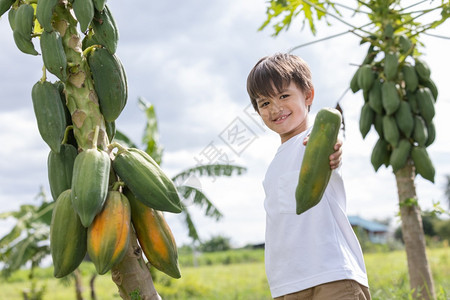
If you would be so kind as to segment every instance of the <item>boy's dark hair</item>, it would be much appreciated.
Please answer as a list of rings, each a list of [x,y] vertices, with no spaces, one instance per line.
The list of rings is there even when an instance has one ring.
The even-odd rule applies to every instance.
[[[299,57],[291,54],[278,53],[271,56],[267,56],[260,59],[250,72],[247,79],[247,90],[254,108],[258,113],[257,99],[259,98],[272,97],[293,81],[304,93],[309,93],[313,88],[310,68],[305,61]]]

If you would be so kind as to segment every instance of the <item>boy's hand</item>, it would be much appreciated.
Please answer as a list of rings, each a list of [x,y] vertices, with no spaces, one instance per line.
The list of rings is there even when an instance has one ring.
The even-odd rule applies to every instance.
[[[334,153],[330,155],[329,160],[330,158],[330,167],[331,169],[335,169],[338,168],[341,162],[342,156],[342,149],[341,149],[343,142],[339,139],[338,138],[337,142],[334,147],[335,152]],[[305,145],[306,145],[309,139],[309,135],[308,135],[304,138],[303,143]]]

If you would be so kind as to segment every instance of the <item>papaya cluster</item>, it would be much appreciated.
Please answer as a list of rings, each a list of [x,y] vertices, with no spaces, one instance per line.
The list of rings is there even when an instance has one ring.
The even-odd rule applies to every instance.
[[[40,135],[50,149],[47,162],[49,183],[52,197],[56,202],[52,217],[50,239],[50,245],[54,268],[54,276],[59,278],[68,275],[77,268],[86,255],[92,260],[99,274],[104,274],[121,262],[125,256],[134,232],[144,253],[151,265],[173,277],[180,278],[176,243],[162,212],[180,213],[182,208],[175,185],[146,151],[124,147],[117,143],[111,143],[115,133],[115,121],[125,107],[128,95],[126,75],[122,63],[115,53],[119,35],[114,19],[105,0],[40,0],[31,5],[21,1],[9,0],[0,0],[0,16],[7,12],[16,45],[24,53],[37,55],[32,39],[38,36],[45,70],[59,78],[55,83],[48,81],[45,74],[32,88],[32,101]],[[69,50],[74,39],[63,36],[68,29],[60,29],[63,15],[75,16],[80,31],[85,34],[79,54],[90,72],[88,80],[92,82],[106,130],[108,145],[98,145],[100,130],[98,124],[94,127],[91,148],[81,147],[73,130],[74,123],[68,97],[76,97],[65,90],[73,74],[72,69],[79,68],[71,60]],[[71,22],[66,21],[64,26],[72,26]]]
[[[181,277],[178,262],[177,247],[171,231],[164,218],[162,211],[177,213],[181,212],[180,200],[174,184],[151,157],[146,152],[133,148],[125,148],[116,143],[112,147],[119,147],[116,154],[94,148],[78,152],[72,144],[62,144],[59,154],[51,149],[48,159],[48,176],[52,194],[56,201],[51,224],[51,250],[54,266],[54,277],[63,277],[71,273],[81,262],[87,253],[93,262],[99,274],[104,274],[121,261],[127,253],[133,229],[146,257],[152,266],[176,279]]]
[[[434,142],[436,133],[433,120],[435,113],[435,104],[438,94],[437,88],[430,76],[431,72],[426,62],[419,57],[415,47],[414,41],[404,34],[395,34],[393,28],[388,24],[385,29],[381,43],[373,37],[372,43],[362,65],[358,69],[352,78],[350,85],[351,90],[355,93],[362,89],[365,102],[361,109],[359,128],[364,139],[373,126],[379,136],[371,155],[371,162],[376,172],[383,164],[387,167],[391,165],[394,173],[403,168],[410,158],[414,163],[416,173],[434,183],[435,170],[426,148]],[[385,44],[384,50],[374,45]]]

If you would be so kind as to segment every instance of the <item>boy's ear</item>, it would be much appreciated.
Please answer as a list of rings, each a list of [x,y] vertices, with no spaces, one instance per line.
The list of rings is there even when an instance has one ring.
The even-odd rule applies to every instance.
[[[305,102],[307,102],[304,104],[308,105],[312,105],[314,98],[314,88],[312,88],[306,96]]]

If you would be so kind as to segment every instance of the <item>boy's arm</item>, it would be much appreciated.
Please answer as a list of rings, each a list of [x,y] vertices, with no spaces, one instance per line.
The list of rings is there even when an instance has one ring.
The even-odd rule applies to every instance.
[[[330,155],[329,160],[330,158],[330,167],[331,169],[335,169],[339,167],[341,163],[342,155],[342,145],[343,143],[341,139],[339,137],[334,147],[335,152],[334,153]],[[303,144],[306,145],[309,139],[309,135],[303,140]]]

